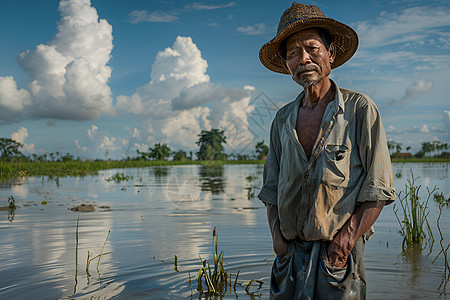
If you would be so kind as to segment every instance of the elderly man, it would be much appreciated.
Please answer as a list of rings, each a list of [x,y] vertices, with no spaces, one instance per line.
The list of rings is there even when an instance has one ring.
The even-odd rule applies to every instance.
[[[378,111],[373,101],[366,95],[338,87],[329,77],[331,70],[343,64],[355,53],[358,43],[357,33],[348,26],[325,16],[316,6],[294,3],[284,13],[280,20],[276,37],[264,45],[260,51],[260,59],[264,66],[275,72],[291,75],[293,80],[304,88],[296,99],[279,110],[272,124],[270,135],[270,149],[265,163],[263,185],[259,197],[267,205],[267,214],[273,241],[273,247],[277,257],[274,262],[271,275],[270,294],[271,299],[365,299],[365,274],[362,256],[365,243],[373,232],[372,226],[384,206],[395,200],[392,171],[385,133]]]

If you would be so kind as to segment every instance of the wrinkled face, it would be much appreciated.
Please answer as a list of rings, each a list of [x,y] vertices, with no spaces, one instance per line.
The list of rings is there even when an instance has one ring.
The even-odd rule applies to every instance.
[[[335,53],[334,43],[331,44],[328,50],[327,50],[316,29],[307,29],[295,33],[289,37],[286,42],[286,65],[294,81],[303,86],[305,89],[312,85],[316,85],[321,82],[324,78],[328,77],[331,71],[331,63],[334,61]]]

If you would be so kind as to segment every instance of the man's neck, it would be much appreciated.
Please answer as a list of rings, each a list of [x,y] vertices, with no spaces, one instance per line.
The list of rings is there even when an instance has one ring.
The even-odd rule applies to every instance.
[[[334,99],[334,89],[330,80],[327,76],[320,82],[316,85],[311,85],[304,89],[305,95],[302,104],[303,107],[314,108],[318,103],[323,102],[328,103]]]

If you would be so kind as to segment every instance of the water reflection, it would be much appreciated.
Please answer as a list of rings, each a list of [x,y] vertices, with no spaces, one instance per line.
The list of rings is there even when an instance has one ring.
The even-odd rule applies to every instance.
[[[247,185],[245,189],[247,190],[247,196],[248,200],[255,197],[260,189],[260,183],[258,180],[258,176],[254,175],[250,175],[245,178],[247,183]]]
[[[219,250],[225,249],[224,268],[234,274],[241,270],[235,296],[233,289],[225,299],[267,299],[271,262],[265,260],[273,251],[264,206],[256,197],[262,181],[262,165],[234,165],[212,166],[187,165],[181,166],[107,170],[99,172],[99,176],[87,176],[83,178],[59,178],[60,187],[53,181],[44,180],[41,185],[41,178],[27,178],[22,186],[4,185],[0,188],[0,199],[5,200],[13,194],[20,206],[12,223],[7,222],[6,210],[0,222],[0,299],[66,298],[83,299],[97,298],[144,299],[205,299],[195,291],[195,277],[201,264],[198,255],[211,262],[211,231],[216,225],[220,235]],[[385,208],[376,224],[376,233],[366,245],[365,257],[368,280],[368,295],[373,299],[422,298],[437,299],[445,290],[445,281],[441,284],[445,260],[442,254],[433,262],[440,249],[436,242],[431,256],[427,250],[409,248],[402,252],[402,236],[398,233],[399,225],[391,206]],[[436,234],[436,219],[439,203],[446,203],[450,195],[447,167],[440,165],[406,164],[394,164],[394,174],[404,174],[395,180],[397,192],[403,190],[412,168],[422,187],[421,191],[426,192],[426,187],[438,186],[441,198],[430,201],[430,225]],[[79,267],[76,290],[74,295],[76,214],[67,209],[82,203],[111,206],[109,210],[98,209],[90,213],[80,213],[79,248]],[[85,271],[88,250],[95,255],[100,253],[109,229],[111,234],[103,252],[112,252],[102,258],[99,273],[95,271],[96,261],[91,262],[90,277]],[[450,233],[450,210],[442,204],[443,210],[440,226],[445,239]],[[119,172],[127,174],[135,179],[119,183],[104,180]],[[244,283],[253,279],[264,281],[262,288],[255,282],[247,291]],[[191,298],[188,271],[192,279],[194,294]],[[174,269],[174,254],[178,257],[178,273]],[[47,206],[40,205],[43,200],[48,201]],[[447,248],[448,238],[442,244]]]
[[[202,191],[210,191],[214,195],[216,195],[224,193],[225,186],[224,169],[224,165],[201,165],[199,168],[198,174],[200,180],[202,184],[201,187]]]
[[[412,286],[420,284],[420,280],[424,271],[423,257],[422,248],[420,244],[415,243],[406,246],[402,252],[402,258],[404,262],[410,266],[411,275],[410,280]]]
[[[163,177],[167,177],[169,173],[170,169],[170,167],[162,166],[158,166],[156,167],[152,167],[153,175],[158,178]]]

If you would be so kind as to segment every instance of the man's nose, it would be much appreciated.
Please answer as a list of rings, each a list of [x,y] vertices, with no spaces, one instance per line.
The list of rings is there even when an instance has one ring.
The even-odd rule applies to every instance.
[[[311,58],[308,52],[304,49],[303,49],[300,54],[299,62],[304,65],[305,65],[312,62],[311,59]]]

